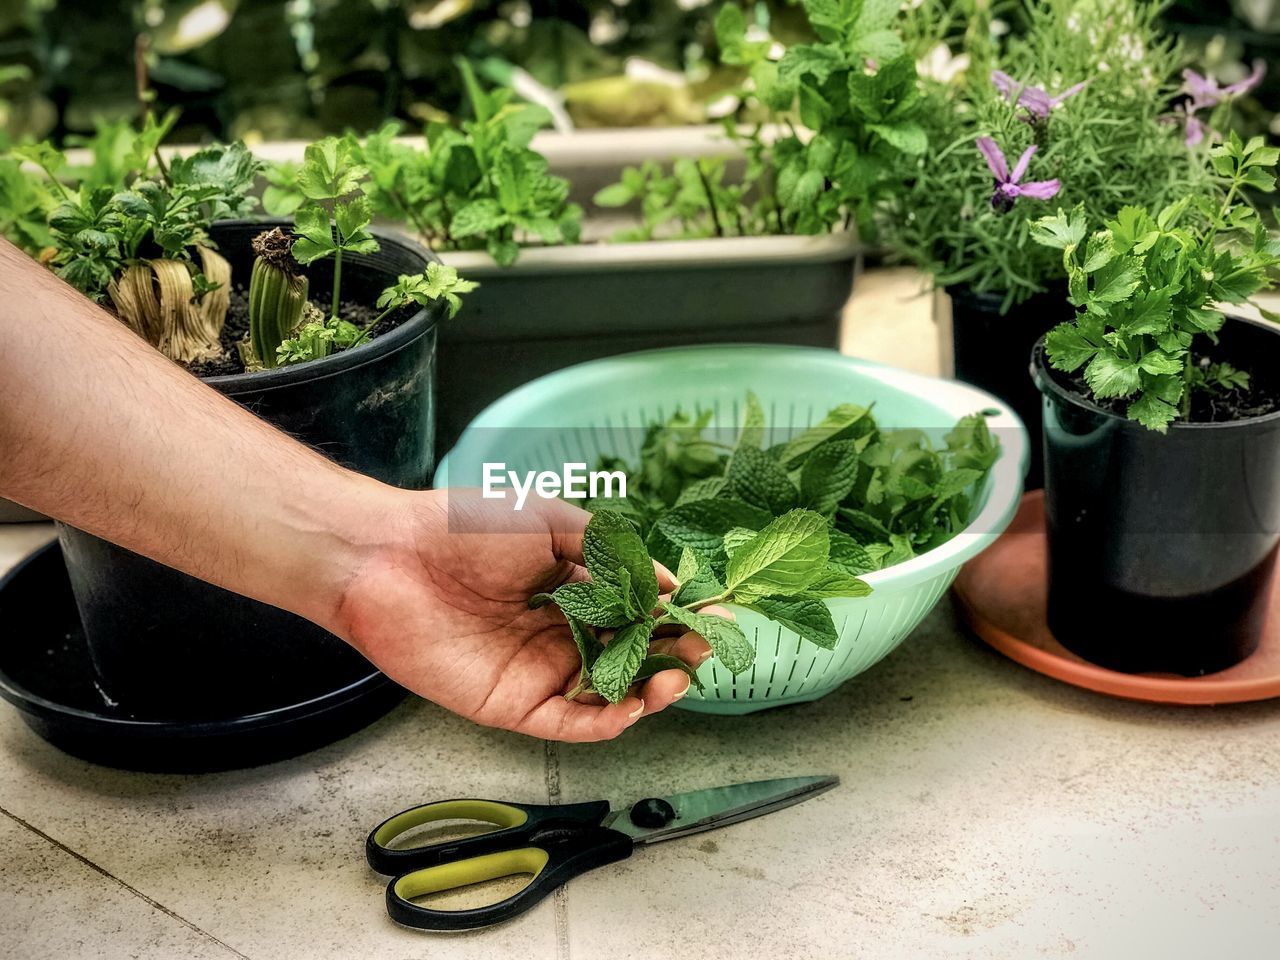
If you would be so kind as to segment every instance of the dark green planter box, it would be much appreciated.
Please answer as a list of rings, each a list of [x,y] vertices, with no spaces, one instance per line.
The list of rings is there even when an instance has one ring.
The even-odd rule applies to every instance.
[[[775,343],[838,348],[842,316],[860,261],[860,246],[850,233],[820,236],[754,237],[526,249],[513,267],[500,268],[482,252],[443,252],[441,258],[481,286],[468,296],[461,314],[441,327],[437,403],[439,452],[448,451],[469,421],[507,392],[547,373],[582,362],[644,349],[711,343]]]

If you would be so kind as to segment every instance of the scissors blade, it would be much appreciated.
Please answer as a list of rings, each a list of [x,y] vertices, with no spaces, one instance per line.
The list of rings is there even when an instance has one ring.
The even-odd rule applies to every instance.
[[[654,827],[641,827],[631,822],[629,808],[616,812],[605,821],[605,825],[631,836],[636,843],[650,843],[682,837],[761,816],[799,803],[832,789],[839,784],[838,776],[811,776],[766,780],[711,788],[683,793],[663,798],[675,811],[674,819],[665,825]]]

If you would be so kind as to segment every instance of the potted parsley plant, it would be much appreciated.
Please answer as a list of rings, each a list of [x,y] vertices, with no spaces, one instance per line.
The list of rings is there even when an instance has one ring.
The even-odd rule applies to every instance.
[[[1066,278],[1060,258],[1029,240],[1032,222],[1056,208],[1083,204],[1088,221],[1097,223],[1127,204],[1159,208],[1177,198],[1216,189],[1204,172],[1203,148],[1184,143],[1184,122],[1175,112],[1183,51],[1160,31],[1158,6],[1118,0],[1093,0],[1086,4],[1054,0],[1025,6],[1025,31],[996,38],[989,10],[972,17],[956,57],[941,42],[921,64],[927,107],[920,113],[931,147],[918,161],[906,189],[895,194],[883,227],[887,243],[899,256],[932,274],[944,358],[955,377],[988,390],[1011,404],[1027,424],[1037,450],[1041,401],[1025,376],[1026,357],[1039,335],[1070,316],[1064,297]],[[1041,486],[1041,462],[1034,455],[1027,487]],[[934,41],[915,36],[921,48]]]
[[[1062,645],[1091,661],[1116,670],[1197,675],[1225,669],[1252,654],[1261,638],[1280,537],[1280,325],[1223,313],[1218,305],[1242,304],[1271,284],[1280,250],[1242,191],[1273,192],[1279,149],[1233,135],[1210,153],[1211,172],[1224,195],[1185,197],[1161,208],[1124,207],[1103,223],[1091,221],[1083,205],[1035,222],[1034,241],[1061,256],[1075,315],[1049,332],[1035,348],[1032,372],[1045,400],[1046,507],[1050,555],[1049,626]]]
[[[67,167],[64,156],[46,143],[14,148],[33,189],[53,197],[24,246],[57,273],[206,384],[347,466],[401,487],[427,487],[434,463],[432,392],[438,327],[473,286],[412,242],[371,232],[373,210],[364,190],[367,174],[344,141],[331,138],[309,145],[297,181],[304,198],[290,220],[245,220],[257,205],[251,194],[260,166],[242,144],[216,145],[164,160],[157,151],[168,125],[148,118],[121,168],[101,178]],[[257,718],[269,726],[273,715],[328,697],[343,705],[395,703],[399,691],[345,644],[295,616],[213,586],[63,524],[58,535],[99,687],[114,715],[131,720],[176,723],[207,731]],[[335,736],[345,731],[313,710],[310,735],[305,722],[270,750],[302,750],[307,735]]]

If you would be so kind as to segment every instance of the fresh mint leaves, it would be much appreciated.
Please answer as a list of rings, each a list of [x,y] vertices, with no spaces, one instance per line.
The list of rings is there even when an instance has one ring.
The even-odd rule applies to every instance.
[[[583,661],[583,677],[571,695],[590,690],[615,703],[621,700],[647,663],[654,671],[682,665],[673,658],[648,653],[654,629],[675,624],[702,634],[722,664],[736,675],[754,663],[754,649],[736,622],[697,611],[715,603],[739,603],[777,612],[791,628],[829,649],[837,639],[829,611],[816,596],[806,596],[803,589],[828,575],[826,522],[818,515],[799,510],[791,511],[749,536],[729,561],[726,586],[721,587],[708,565],[704,568],[695,552],[688,550],[681,568],[690,578],[681,590],[700,583],[700,596],[685,593],[658,605],[659,588],[652,560],[634,525],[620,514],[601,509],[592,517],[584,536],[584,555],[592,580],[565,584],[549,595],[539,594],[529,601],[533,608],[553,601],[567,618]],[[617,631],[605,646],[588,627]],[[856,590],[863,595],[869,590],[859,582]]]
[[[815,40],[785,47],[767,35],[768,13],[730,3],[721,6],[714,24],[722,65],[743,75],[740,103],[757,102],[775,129],[797,116],[809,133],[768,136],[761,125],[743,134],[738,124],[745,116],[726,118],[726,133],[742,145],[747,161],[742,177],[728,183],[723,159],[677,159],[669,173],[653,162],[624,170],[620,180],[596,194],[595,204],[611,208],[635,203],[640,210],[641,225],[618,235],[619,240],[824,233],[854,226],[864,238],[875,238],[877,208],[898,191],[929,145],[923,125],[915,62],[901,38],[903,6],[878,0],[837,3],[830,0],[802,0],[804,12]]]
[[[456,127],[434,121],[425,128],[425,151],[396,140],[399,125],[389,124],[357,146],[360,161],[370,174],[365,189],[377,215],[412,224],[423,240],[436,250],[484,249],[503,267],[515,262],[522,243],[576,243],[581,230],[581,208],[569,202],[569,182],[549,173],[547,160],[529,146],[535,133],[550,122],[550,112],[538,105],[513,103],[510,89],[484,90],[467,61],[457,62],[474,116]]]
[[[821,516],[808,511],[793,510],[772,521],[754,536],[737,546],[728,558],[725,574],[726,590],[743,599],[756,598],[773,594],[786,596],[796,594],[817,580],[822,575],[829,552],[829,540],[826,523]]]
[[[754,663],[755,648],[737,623],[702,611],[715,603],[749,608],[826,650],[835,647],[839,636],[826,599],[867,596],[872,590],[859,576],[908,559],[943,542],[969,522],[974,495],[1000,451],[980,414],[962,419],[936,450],[922,431],[880,431],[868,408],[848,404],[835,407],[822,421],[785,442],[766,449],[767,425],[762,405],[749,394],[735,444],[723,444],[707,436],[711,416],[678,413],[665,423],[649,425],[637,466],[608,461],[609,468],[628,470],[628,499],[598,501],[584,535],[584,557],[591,578],[530,599],[531,607],[555,603],[565,615],[582,658],[582,675],[571,696],[589,690],[617,703],[635,681],[683,663],[648,651],[655,630],[674,625],[702,634],[725,669],[738,674]],[[670,600],[661,600],[653,565],[655,559],[675,571],[679,585]],[[600,640],[599,630],[616,630],[607,645]]]
[[[832,561],[853,577],[940,545],[968,522],[973,503],[972,496],[999,455],[999,446],[980,414],[961,419],[939,445],[920,430],[881,431],[869,407],[848,403],[835,406],[819,422],[782,442],[766,446],[769,436],[763,409],[754,395],[748,395],[735,443],[722,443],[710,432],[710,415],[678,412],[665,422],[648,425],[636,465],[603,459],[600,464],[628,473],[628,498],[595,501],[587,506],[619,512],[635,523],[652,555],[672,569],[683,563],[682,550],[689,549],[723,579],[729,555],[741,545],[744,532],[758,532],[776,518],[797,508],[820,516],[828,525]]]

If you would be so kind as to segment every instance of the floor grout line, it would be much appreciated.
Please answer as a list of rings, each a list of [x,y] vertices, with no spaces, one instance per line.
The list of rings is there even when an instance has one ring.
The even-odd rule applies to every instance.
[[[569,940],[568,891],[567,885],[556,889],[553,895],[554,921],[557,960],[570,960]],[[548,803],[553,805],[561,802],[560,768],[559,744],[553,741],[544,741],[544,776]]]
[[[146,903],[157,910],[187,927],[202,937],[223,948],[242,960],[251,960],[247,956],[128,883],[88,858],[7,809],[0,807],[0,813],[61,851],[67,854]]]

